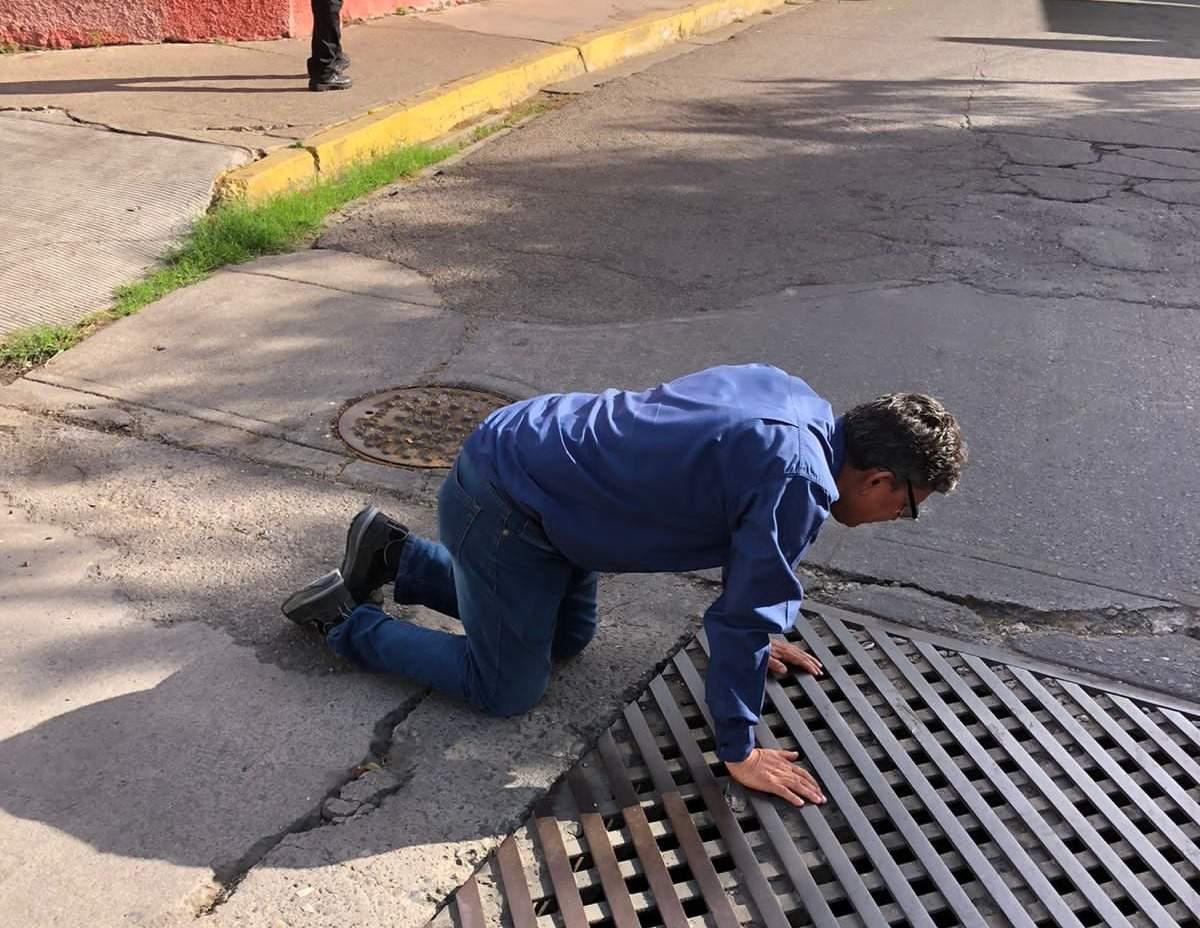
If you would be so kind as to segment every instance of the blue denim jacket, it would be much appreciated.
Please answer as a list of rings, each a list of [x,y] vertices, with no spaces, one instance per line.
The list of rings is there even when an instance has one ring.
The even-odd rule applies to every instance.
[[[703,619],[712,652],[705,695],[715,723],[719,758],[740,761],[751,751],[764,697],[769,636],[793,625],[804,592],[793,570],[816,536],[838,495],[835,480],[845,452],[840,427],[828,404],[801,380],[766,364],[710,368],[641,392],[616,390],[540,396],[495,411],[469,438],[463,449],[518,506],[539,519],[547,537],[570,561],[585,569],[609,572],[655,572],[723,567],[724,588]]]

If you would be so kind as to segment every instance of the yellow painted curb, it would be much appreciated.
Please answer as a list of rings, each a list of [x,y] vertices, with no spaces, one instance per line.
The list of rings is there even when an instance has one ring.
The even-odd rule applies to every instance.
[[[217,200],[241,199],[250,202],[258,201],[278,192],[315,181],[319,175],[312,153],[306,149],[286,148],[272,153],[253,163],[228,172],[218,179],[216,187]]]
[[[546,86],[664,48],[687,37],[716,29],[756,14],[780,8],[796,0],[707,0],[676,11],[654,13],[617,27],[565,40],[544,53],[442,86],[404,102],[381,107],[303,140],[303,149],[279,150],[252,164],[226,173],[217,183],[218,200],[238,198],[252,203],[290,188],[305,185],[357,162],[400,146],[431,141],[486,113],[505,110],[532,96]]]
[[[520,62],[440,87],[410,101],[381,108],[339,126],[321,132],[305,140],[305,145],[314,152],[320,173],[335,172],[357,161],[404,144],[427,142],[447,134],[454,128],[489,112],[506,109],[534,95],[544,86],[586,73],[578,49],[564,47],[540,54]]]
[[[578,36],[563,43],[578,47],[588,71],[602,70],[630,58],[654,52],[691,36],[723,27],[746,17],[784,6],[787,0],[710,0],[674,12],[650,14],[610,30]]]

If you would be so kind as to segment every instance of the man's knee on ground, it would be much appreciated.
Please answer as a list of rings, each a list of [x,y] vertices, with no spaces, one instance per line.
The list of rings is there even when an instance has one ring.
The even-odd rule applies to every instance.
[[[541,699],[545,689],[544,685],[540,688],[527,687],[518,689],[502,689],[482,697],[478,702],[478,707],[486,714],[496,717],[510,717],[522,715],[531,710]]]
[[[560,627],[556,634],[552,645],[551,656],[553,661],[564,661],[573,658],[582,652],[593,639],[596,633],[596,627],[594,623],[587,625],[577,625],[569,629],[564,629]]]
[[[579,639],[574,638],[561,641],[556,641],[551,656],[554,661],[565,661],[574,658],[584,650],[590,641],[592,636]]]

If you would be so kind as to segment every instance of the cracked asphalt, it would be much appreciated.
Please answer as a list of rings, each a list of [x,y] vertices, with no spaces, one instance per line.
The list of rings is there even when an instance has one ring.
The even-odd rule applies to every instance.
[[[374,390],[420,383],[476,386],[519,397],[544,390],[642,386],[712,363],[764,360],[795,370],[841,407],[891,388],[939,393],[964,421],[974,459],[959,493],[925,507],[919,524],[826,530],[803,569],[811,597],[911,626],[1200,701],[1200,577],[1195,569],[1198,346],[1196,231],[1200,198],[1200,6],[1053,0],[882,0],[804,6],[576,98],[422,182],[381,192],[335,220],[315,250],[224,272],[106,330],[0,393],[0,483],[6,499],[0,581],[14,604],[0,719],[0,898],[21,924],[168,925],[422,925],[692,630],[715,590],[710,577],[620,577],[603,585],[601,639],[557,675],[545,703],[523,720],[488,720],[406,684],[352,673],[279,619],[277,600],[338,556],[346,519],[368,497],[427,531],[438,474],[392,469],[353,458],[330,428],[340,408]],[[426,611],[401,611],[425,623],[451,625]]]
[[[965,421],[976,459],[959,496],[936,505],[927,525],[850,533],[898,547],[886,565],[840,533],[825,546],[837,568],[923,582],[928,571],[895,565],[907,544],[1109,588],[1112,604],[1136,606],[1138,597],[1200,604],[1195,476],[1200,196],[1200,65],[1174,31],[1190,13],[1147,7],[1136,21],[1102,3],[1069,4],[1076,42],[1046,47],[1046,22],[1062,22],[1063,2],[815,4],[581,98],[430,181],[352,209],[319,245],[389,261],[421,273],[455,311],[503,329],[509,375],[537,386],[548,380],[571,387],[634,384],[717,360],[767,359],[798,372],[841,406],[888,389],[917,388],[941,394]],[[1046,600],[1040,578],[1028,595],[995,589],[975,595],[1057,610],[1074,604]],[[1134,56],[1127,41],[1104,43],[1114,28],[1146,43]],[[971,590],[947,577],[926,586]]]

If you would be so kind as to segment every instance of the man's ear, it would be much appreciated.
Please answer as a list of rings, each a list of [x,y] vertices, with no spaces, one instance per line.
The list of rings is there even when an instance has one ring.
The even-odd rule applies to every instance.
[[[868,490],[872,490],[880,486],[886,485],[889,490],[893,487],[895,480],[895,476],[890,470],[880,467],[876,467],[867,471],[863,483],[863,489]]]

